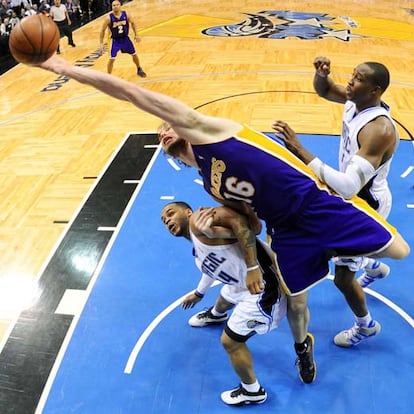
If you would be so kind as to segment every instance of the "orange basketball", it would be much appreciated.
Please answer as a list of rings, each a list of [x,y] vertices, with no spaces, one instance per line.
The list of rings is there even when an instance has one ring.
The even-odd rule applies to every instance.
[[[57,26],[50,17],[43,14],[37,14],[24,17],[12,30],[9,39],[9,45],[10,51],[14,58],[19,62],[27,64],[34,64],[43,62],[52,56],[57,49],[59,42],[60,34]]]

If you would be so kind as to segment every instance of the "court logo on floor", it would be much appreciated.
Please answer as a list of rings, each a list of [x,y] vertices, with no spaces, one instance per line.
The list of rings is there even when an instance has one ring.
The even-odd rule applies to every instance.
[[[148,28],[140,32],[154,36],[177,36],[191,38],[201,38],[205,36],[222,37],[251,37],[275,39],[297,38],[307,40],[314,40],[332,38],[347,42],[354,38],[361,38],[368,37],[405,40],[414,40],[414,33],[410,24],[389,19],[360,16],[335,16],[324,13],[303,12],[280,10],[266,10],[252,13],[243,13],[246,18],[240,22],[208,16],[194,15],[182,15]]]

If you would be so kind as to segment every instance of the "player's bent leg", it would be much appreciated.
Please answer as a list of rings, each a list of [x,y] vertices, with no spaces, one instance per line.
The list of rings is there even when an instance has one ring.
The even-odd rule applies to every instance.
[[[291,296],[287,296],[287,316],[291,331],[295,342],[299,343],[305,340],[308,328],[309,320],[309,310],[307,305],[307,301],[308,293],[306,292],[299,295]]]
[[[234,370],[239,377],[241,382],[238,387],[221,393],[221,398],[224,403],[235,406],[253,404],[259,404],[264,402],[267,398],[267,394],[263,387],[261,387],[256,378],[253,366],[253,360],[250,352],[245,342],[251,335],[242,337],[236,334],[226,327],[221,336],[221,342],[229,357]],[[229,336],[234,336],[237,340]]]
[[[355,272],[351,271],[347,266],[339,265],[335,265],[335,275],[334,282],[336,286],[341,292],[344,296],[349,306],[353,312],[357,317],[365,316],[368,312],[365,294],[362,288],[359,284],[355,278]]]
[[[253,361],[252,356],[245,342],[240,342],[233,339],[226,333],[226,330],[224,330],[221,337],[221,342],[229,357],[233,368],[239,377],[241,381],[247,384],[253,383],[256,379],[253,367]],[[243,338],[241,340],[245,341],[249,338]]]
[[[214,307],[217,312],[224,313],[230,310],[235,306],[234,303],[227,301],[220,293],[216,300]]]
[[[312,383],[316,377],[316,364],[314,358],[314,339],[311,334],[307,332],[310,318],[310,313],[307,304],[308,293],[306,292],[299,295],[287,297],[287,316],[293,337],[295,342],[294,345],[295,351],[297,355],[296,363],[301,381],[305,383]]]
[[[334,342],[337,346],[344,347],[351,347],[358,344],[362,341],[378,334],[381,328],[380,324],[372,318],[367,307],[365,294],[362,288],[354,276],[355,272],[351,271],[347,266],[339,265],[335,265],[335,284],[343,294],[356,319],[354,325],[350,328],[339,332],[334,338]]]

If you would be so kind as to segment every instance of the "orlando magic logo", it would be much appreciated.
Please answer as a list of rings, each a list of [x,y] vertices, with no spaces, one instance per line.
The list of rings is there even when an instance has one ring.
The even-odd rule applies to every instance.
[[[261,325],[265,325],[265,323],[255,320],[248,320],[246,324],[249,329],[253,329],[258,326]]]
[[[311,40],[327,38],[336,38],[344,41],[348,41],[353,37],[363,37],[351,33],[350,29],[335,29],[334,19],[337,23],[337,18],[326,14],[316,13],[304,13],[289,11],[274,11],[270,10],[256,13],[245,13],[248,18],[240,23],[229,25],[211,27],[203,30],[202,33],[209,36],[224,37],[233,37],[254,36],[262,38],[284,39],[290,37],[294,37],[302,39]],[[356,27],[357,25],[353,20],[348,17],[339,18],[349,27]]]

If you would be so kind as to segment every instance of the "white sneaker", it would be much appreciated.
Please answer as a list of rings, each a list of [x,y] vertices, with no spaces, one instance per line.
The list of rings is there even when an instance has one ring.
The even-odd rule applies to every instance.
[[[370,337],[377,335],[381,330],[381,325],[377,321],[373,321],[373,327],[364,327],[359,325],[355,323],[350,329],[342,331],[334,337],[334,342],[337,346],[344,347],[349,347],[354,346],[358,344],[362,341]]]
[[[211,311],[213,307],[210,307],[210,308],[204,311],[202,311],[194,315],[190,318],[188,322],[190,326],[197,327],[204,327],[204,326],[220,324],[228,319],[228,315],[226,314],[225,314],[221,316],[214,316]]]
[[[267,394],[263,387],[260,387],[259,392],[249,392],[243,388],[241,384],[237,388],[227,391],[226,391],[221,394],[221,398],[224,403],[231,405],[238,405],[260,404],[264,402],[267,398]]]
[[[367,287],[377,280],[386,278],[390,272],[390,267],[384,263],[376,260],[375,261],[372,266],[364,268],[364,272],[357,280],[361,287],[363,288]]]

